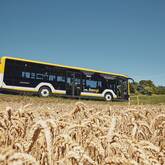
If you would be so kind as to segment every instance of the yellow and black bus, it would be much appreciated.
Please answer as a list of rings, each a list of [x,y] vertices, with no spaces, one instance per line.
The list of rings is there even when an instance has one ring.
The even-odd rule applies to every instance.
[[[84,97],[97,98],[103,98],[108,101],[116,99],[128,100],[129,96],[129,80],[128,76],[120,74],[105,72],[89,69],[62,65],[36,61],[12,57],[2,57],[0,60],[0,91],[30,92],[35,93],[43,97],[47,97],[53,94],[58,95],[69,97],[76,97],[80,98]]]

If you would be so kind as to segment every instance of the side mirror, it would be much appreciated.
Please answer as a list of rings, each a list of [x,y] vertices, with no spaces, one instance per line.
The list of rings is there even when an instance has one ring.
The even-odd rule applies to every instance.
[[[128,82],[129,80],[132,81],[133,85],[135,82],[133,78],[128,78]]]

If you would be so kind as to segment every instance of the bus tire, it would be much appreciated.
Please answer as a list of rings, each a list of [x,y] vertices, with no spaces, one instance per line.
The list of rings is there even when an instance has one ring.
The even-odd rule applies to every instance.
[[[104,97],[105,100],[108,101],[112,101],[113,99],[113,97],[111,93],[106,93]]]
[[[47,97],[51,96],[52,93],[50,88],[46,86],[44,86],[40,88],[38,92],[39,96],[42,97]]]

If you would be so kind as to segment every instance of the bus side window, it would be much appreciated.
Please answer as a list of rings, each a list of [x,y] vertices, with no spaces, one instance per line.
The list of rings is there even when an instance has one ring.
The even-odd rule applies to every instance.
[[[82,80],[82,89],[83,91],[87,91],[86,86],[86,79],[84,77]]]
[[[71,77],[67,77],[67,84],[70,85],[72,81],[71,82]]]
[[[57,76],[57,82],[65,82],[65,77],[63,76]]]
[[[54,75],[49,75],[49,81],[56,81],[56,76]]]
[[[93,88],[96,89],[97,87],[97,81],[91,80],[86,80],[86,86],[89,90],[89,88]]]
[[[99,81],[97,83],[97,88],[102,88],[102,83],[103,82]]]
[[[30,72],[22,72],[22,78],[29,78],[30,80]]]
[[[102,81],[97,81],[97,86],[98,92],[102,92],[102,87],[103,89],[102,85]]]
[[[66,83],[65,84],[66,80],[65,72],[63,71],[58,71],[56,72],[57,78],[57,82],[56,86],[57,84],[56,88],[60,90],[65,90],[65,85]]]

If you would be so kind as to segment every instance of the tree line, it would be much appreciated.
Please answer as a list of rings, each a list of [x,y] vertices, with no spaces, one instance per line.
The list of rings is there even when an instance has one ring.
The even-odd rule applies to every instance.
[[[142,94],[146,95],[159,94],[157,95],[165,94],[165,86],[157,86],[152,82],[154,81],[148,80],[142,80],[138,82],[131,83],[130,88],[131,93],[134,94]]]

